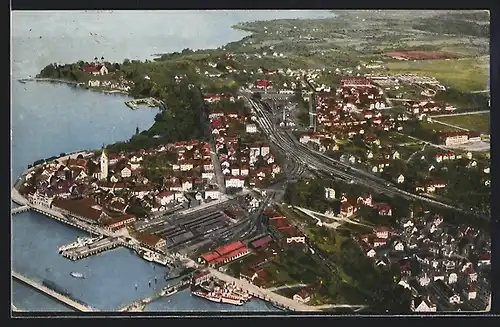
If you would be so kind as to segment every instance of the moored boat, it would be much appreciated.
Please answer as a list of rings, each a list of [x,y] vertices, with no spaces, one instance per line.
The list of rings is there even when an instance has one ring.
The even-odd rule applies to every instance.
[[[83,278],[85,278],[83,274],[78,272],[71,272],[70,275],[75,278],[85,279]]]

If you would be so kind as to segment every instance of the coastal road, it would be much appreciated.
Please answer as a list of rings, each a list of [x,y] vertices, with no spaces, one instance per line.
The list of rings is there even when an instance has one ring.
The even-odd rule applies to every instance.
[[[286,285],[285,285],[277,287],[268,288],[265,290],[273,292],[279,291],[285,289],[296,288],[301,287],[305,287],[309,286],[306,284],[302,284],[298,283],[300,284]]]
[[[394,184],[363,170],[355,168],[327,156],[317,151],[312,150],[297,141],[295,137],[288,131],[284,131],[272,123],[270,116],[269,108],[265,108],[262,103],[243,96],[246,103],[250,105],[252,111],[258,117],[257,121],[268,138],[272,142],[282,151],[288,154],[292,160],[296,160],[304,164],[311,170],[325,173],[333,178],[349,180],[369,188],[379,193],[395,196],[399,196],[409,200],[418,200],[449,209],[460,212],[466,212],[454,205],[444,203],[419,195],[399,189]],[[480,218],[489,219],[489,217],[475,213],[467,212]]]
[[[486,114],[492,112],[489,110],[480,110],[478,111],[463,112],[452,114],[448,114],[434,115],[430,116],[433,118],[441,118],[450,117],[467,115]]]
[[[260,295],[258,296],[269,301],[277,303],[281,306],[288,308],[295,311],[310,312],[315,312],[329,310],[327,309],[344,308],[359,309],[366,306],[362,305],[334,304],[330,304],[315,306],[300,303],[292,299],[280,295],[266,289],[261,288],[245,280],[241,280],[220,272],[218,270],[211,268],[207,268],[213,276],[228,283],[233,283],[237,286],[248,291],[253,294]]]
[[[461,130],[465,131],[469,131],[471,130],[467,129],[466,128],[451,124],[438,120],[433,119],[429,119],[430,122],[440,124],[448,127],[452,127],[452,128]],[[434,118],[433,116],[432,118]]]

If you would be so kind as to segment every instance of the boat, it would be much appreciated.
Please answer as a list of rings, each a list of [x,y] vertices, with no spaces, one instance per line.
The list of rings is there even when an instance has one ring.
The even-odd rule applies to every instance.
[[[211,293],[207,293],[195,291],[194,290],[191,294],[208,300],[213,302],[222,303],[222,297],[218,296],[211,295]]]
[[[167,287],[162,290],[162,296],[163,296],[167,297],[172,295],[178,292],[179,291],[175,288],[169,288]]]
[[[142,258],[150,262],[153,262],[153,253],[149,251],[144,251],[139,253]]]
[[[230,297],[232,296],[223,295],[222,298],[222,303],[236,305],[240,306],[244,304],[244,302],[242,299],[238,298]]]
[[[98,241],[103,239],[104,235],[101,235],[97,237],[87,237],[85,238],[77,237],[77,241],[66,245],[64,245],[59,248],[59,252],[62,252],[76,248],[90,245]]]
[[[83,278],[85,278],[83,274],[81,273],[75,272],[71,272],[70,275],[75,278],[85,279]]]
[[[207,293],[203,292],[196,291],[192,291],[191,293],[197,296],[208,300],[213,302],[229,304],[241,306],[245,303],[241,297],[229,294],[228,293],[212,292]]]
[[[155,262],[164,266],[167,266],[168,262],[169,262],[166,256],[161,255],[153,252],[153,262]]]

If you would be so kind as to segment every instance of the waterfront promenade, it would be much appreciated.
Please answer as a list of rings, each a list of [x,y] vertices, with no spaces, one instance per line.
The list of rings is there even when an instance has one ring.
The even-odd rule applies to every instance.
[[[213,276],[228,283],[233,283],[237,286],[247,290],[252,296],[269,302],[279,307],[293,311],[311,312],[326,311],[330,309],[341,308],[350,308],[357,311],[365,307],[365,305],[332,304],[313,306],[301,303],[294,300],[275,293],[269,290],[261,288],[252,284],[245,280],[241,280],[220,272],[218,270],[211,268],[207,268]]]
[[[89,307],[83,304],[77,302],[64,295],[57,292],[22,275],[12,271],[12,277],[25,283],[34,288],[50,296],[71,307],[79,311],[84,312],[91,312],[96,310]]]

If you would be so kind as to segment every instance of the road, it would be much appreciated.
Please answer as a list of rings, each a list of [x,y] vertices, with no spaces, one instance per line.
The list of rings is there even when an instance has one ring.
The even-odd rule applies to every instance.
[[[293,207],[300,211],[321,223],[322,225],[326,227],[335,229],[344,223],[348,223],[365,227],[372,228],[374,227],[369,225],[357,222],[346,217],[335,216],[330,214],[317,212],[315,211],[300,207]],[[332,223],[328,223],[319,218],[318,216],[321,216],[327,219],[332,220],[336,221]]]
[[[471,130],[455,125],[451,124],[437,120],[433,119],[429,119],[429,122],[431,122],[439,124],[457,129],[466,131],[470,131]],[[434,118],[433,116],[432,118]]]
[[[237,279],[233,277],[220,272],[217,270],[212,268],[208,268],[211,274],[217,278],[228,283],[233,283],[239,287],[240,287],[259,297],[278,304],[283,307],[289,308],[294,311],[315,312],[338,308],[350,308],[359,310],[361,308],[366,306],[363,305],[332,304],[314,306],[300,303],[292,299],[276,294],[269,290],[261,288],[244,280]]]
[[[261,128],[268,137],[278,148],[289,156],[291,160],[295,160],[305,165],[311,170],[325,173],[331,177],[360,184],[382,194],[399,196],[409,200],[420,200],[441,207],[460,212],[465,212],[463,209],[422,196],[399,189],[394,184],[387,181],[370,173],[350,166],[311,149],[298,142],[294,136],[289,131],[283,130],[272,123],[269,112],[262,103],[243,96],[243,98],[257,117],[257,121]],[[489,217],[470,212],[467,213],[485,219],[489,219]]]
[[[470,115],[483,114],[490,113],[490,110],[481,110],[479,111],[462,112],[453,114],[446,114],[436,115],[430,116],[433,118],[442,118],[449,117],[466,115]]]
[[[302,284],[298,283],[300,284],[286,285],[285,285],[277,287],[267,288],[266,290],[274,292],[285,289],[294,288],[302,287],[306,287],[309,285],[305,284]]]

